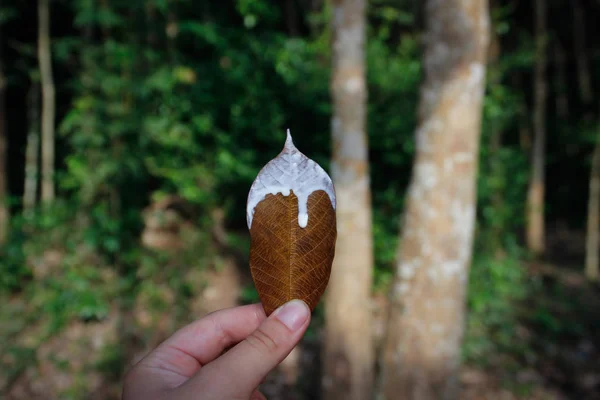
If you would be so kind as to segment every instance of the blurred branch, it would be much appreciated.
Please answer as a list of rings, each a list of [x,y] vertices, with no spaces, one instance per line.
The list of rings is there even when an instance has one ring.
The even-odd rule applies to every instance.
[[[52,61],[50,27],[50,15],[49,0],[38,0],[38,17],[39,21],[38,34],[38,55],[41,79],[42,91],[42,123],[41,127],[42,135],[42,186],[41,193],[42,201],[48,203],[53,201],[55,196],[54,179],[55,147],[55,88],[52,69]]]
[[[6,121],[6,108],[5,104],[6,82],[3,65],[3,56],[0,43],[0,246],[4,244],[8,236],[9,222],[8,193],[7,148],[7,140],[8,136],[6,130],[7,126]]]
[[[31,212],[35,206],[37,200],[37,196],[39,168],[39,131],[40,127],[39,120],[39,82],[33,81],[29,90],[28,99],[28,132],[26,142],[25,177],[23,200],[23,208],[25,213]]]
[[[593,98],[590,70],[589,68],[587,56],[587,47],[585,39],[585,17],[582,5],[580,0],[573,0],[573,15],[574,19],[573,24],[573,37],[577,68],[579,91],[582,102],[586,105],[590,104]]]

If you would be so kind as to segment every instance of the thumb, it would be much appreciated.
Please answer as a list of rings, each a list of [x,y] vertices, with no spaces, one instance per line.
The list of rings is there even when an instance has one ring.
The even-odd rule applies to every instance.
[[[204,367],[193,381],[197,379],[198,386],[190,381],[190,386],[200,387],[207,385],[213,388],[221,394],[223,398],[248,398],[270,371],[276,367],[291,351],[300,341],[310,322],[310,309],[302,300],[292,300],[279,308],[272,314],[251,334],[243,341],[216,360]]]

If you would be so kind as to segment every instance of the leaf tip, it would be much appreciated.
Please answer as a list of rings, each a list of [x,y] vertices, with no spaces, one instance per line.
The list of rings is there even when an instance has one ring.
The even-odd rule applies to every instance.
[[[290,130],[288,127],[287,131],[287,135],[285,144],[285,148],[293,148],[294,146]]]

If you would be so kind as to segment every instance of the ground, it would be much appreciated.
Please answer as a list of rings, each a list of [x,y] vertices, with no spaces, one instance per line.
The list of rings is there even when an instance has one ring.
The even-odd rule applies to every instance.
[[[172,286],[172,277],[160,275],[128,305],[114,303],[100,318],[72,318],[57,328],[48,316],[29,312],[40,299],[28,292],[16,293],[2,299],[3,305],[0,311],[0,397],[8,399],[120,399],[121,378],[128,368],[180,326],[209,312],[252,300],[250,279],[242,256],[223,252],[206,268],[191,268],[183,274],[186,286]],[[523,303],[523,317],[517,325],[518,337],[513,350],[493,355],[484,362],[464,365],[461,375],[462,391],[460,399],[473,400],[563,400],[600,400],[600,291],[598,286],[585,281],[577,264],[563,255],[554,255],[562,264],[523,262],[529,280],[535,283]],[[318,399],[320,339],[322,335],[322,317],[318,310],[310,329],[301,344],[263,384],[262,389],[270,400]],[[384,295],[377,293],[373,298],[375,345],[379,345],[384,330],[387,301]],[[61,256],[61,252],[48,252],[43,260],[39,260],[34,278],[42,281],[53,274]],[[98,267],[96,278],[104,288],[114,285],[116,277],[109,267]],[[183,298],[176,288],[191,287]]]

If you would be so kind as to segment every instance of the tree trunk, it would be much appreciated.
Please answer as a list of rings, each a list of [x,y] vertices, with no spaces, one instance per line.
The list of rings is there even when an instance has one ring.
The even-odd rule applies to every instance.
[[[395,280],[390,296],[391,304],[387,334],[382,354],[381,399],[433,400],[457,398],[459,386],[458,376],[465,317],[465,294],[471,257],[476,208],[476,180],[486,66],[486,54],[489,38],[489,13],[487,0],[428,0],[425,4],[425,20],[426,28],[424,58],[425,79],[421,91],[418,128],[416,134],[416,157],[408,194],[398,254]]]
[[[147,2],[145,5],[145,14],[146,19],[144,28],[146,32],[146,43],[149,47],[154,49],[158,48],[159,44],[158,38],[156,34],[157,30],[155,29],[157,25],[156,22],[156,15],[157,13],[155,4],[152,2]]]
[[[8,236],[9,222],[9,210],[7,202],[8,198],[8,193],[7,148],[6,115],[5,99],[6,85],[6,80],[4,75],[2,54],[0,49],[0,246],[5,243]]]
[[[49,203],[53,201],[55,196],[54,179],[55,140],[54,136],[55,122],[55,88],[53,79],[51,53],[50,28],[50,19],[49,0],[38,0],[38,17],[39,21],[38,36],[38,55],[41,78],[42,92],[42,124],[41,128],[42,136],[42,179],[41,194],[42,202]]]
[[[365,72],[366,0],[334,0],[332,17],[333,49],[333,67],[331,81],[331,91],[334,108],[332,123],[333,155],[332,160],[332,177],[336,186],[338,235],[335,258],[325,304],[326,324],[323,388],[324,399],[368,400],[372,395],[374,360],[374,350],[372,341],[370,299],[372,284],[373,257],[372,252],[372,227],[368,150],[366,130],[366,102],[367,94]]]
[[[285,7],[286,23],[289,35],[295,37],[299,35],[298,19],[298,15],[295,2],[294,0],[286,0]]]
[[[489,121],[490,125],[489,150],[487,162],[489,163],[490,173],[491,178],[502,177],[505,173],[504,166],[501,157],[503,134],[503,126],[497,119],[493,118]],[[494,25],[490,30],[490,34],[487,58],[488,71],[487,76],[489,87],[495,87],[502,84],[502,75],[499,60],[501,53],[501,41]],[[490,249],[494,251],[497,257],[503,256],[503,239],[505,235],[504,219],[497,219],[491,221]],[[491,205],[494,209],[499,210],[503,209],[504,197],[504,188],[493,184],[492,188],[493,192],[491,196]],[[497,5],[492,0],[489,5],[490,10],[496,9]]]
[[[178,26],[179,24],[177,14],[177,6],[176,2],[172,0],[168,4],[167,20],[167,24],[165,29],[167,36],[167,51],[169,55],[169,60],[172,67],[176,66],[176,55],[178,30],[179,30]]]
[[[579,89],[580,97],[583,103],[587,105],[591,103],[593,98],[590,69],[588,64],[587,55],[587,48],[585,40],[585,19],[584,12],[582,7],[581,0],[574,0],[573,5],[574,19],[573,24],[574,36],[573,34],[574,41]]]
[[[554,47],[555,78],[556,94],[556,108],[558,116],[563,119],[566,119],[569,115],[568,86],[567,70],[566,66],[567,62],[565,51],[559,41],[557,42]]]
[[[544,253],[545,245],[544,209],[545,193],[545,149],[546,145],[545,118],[545,113],[547,93],[546,71],[547,61],[547,35],[546,0],[535,0],[535,16],[536,46],[537,50],[534,77],[534,101],[533,124],[534,134],[532,160],[532,169],[528,192],[527,245],[529,250],[535,255],[539,256]]]
[[[585,268],[585,274],[588,279],[592,281],[597,281],[599,277],[599,252],[600,236],[599,232],[600,226],[600,136],[595,146],[592,161],[589,184],[588,212],[587,219],[586,253]]]
[[[31,212],[35,207],[37,200],[38,181],[39,171],[39,130],[40,126],[39,121],[39,86],[37,82],[33,82],[29,92],[28,111],[28,133],[26,141],[25,178],[23,200],[23,209],[25,213]]]
[[[600,129],[596,138],[596,140],[590,172],[588,206],[586,247],[585,276],[591,281],[598,281],[600,274],[599,257],[600,227]],[[574,45],[576,54],[577,70],[580,96],[583,104],[587,106],[592,104],[593,99],[593,95],[589,65],[588,64],[587,47],[585,43],[585,18],[580,0],[575,0],[574,3]],[[587,121],[592,118],[591,112],[587,109],[584,117]]]

